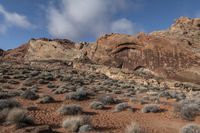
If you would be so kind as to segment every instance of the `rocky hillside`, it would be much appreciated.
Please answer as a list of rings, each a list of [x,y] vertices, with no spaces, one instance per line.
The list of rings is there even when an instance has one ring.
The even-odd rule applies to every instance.
[[[130,69],[135,70],[142,67],[150,69],[163,75],[167,75],[168,77],[175,78],[181,80],[193,81],[200,78],[199,68],[200,62],[199,45],[200,47],[200,19],[191,19],[183,17],[175,21],[175,23],[170,28],[164,31],[159,31],[148,34],[141,33],[135,36],[116,34],[106,35],[98,39],[95,44],[91,45],[87,49],[88,57],[96,63],[101,64],[122,68],[126,68]]]
[[[149,34],[141,33],[135,36],[132,35],[116,34],[105,35],[99,38],[96,42],[92,43],[83,43],[75,44],[74,42],[67,40],[62,40],[36,39],[32,39],[26,44],[16,49],[5,52],[4,56],[4,60],[11,61],[11,60],[16,61],[22,63],[29,63],[35,61],[62,60],[60,61],[76,61],[80,59],[86,59],[96,64],[104,65],[114,67],[121,68],[125,68],[131,70],[136,70],[142,68],[149,69],[165,77],[175,78],[179,80],[199,82],[200,74],[200,19],[193,19],[182,17],[177,19],[173,25],[167,30],[154,32]]]

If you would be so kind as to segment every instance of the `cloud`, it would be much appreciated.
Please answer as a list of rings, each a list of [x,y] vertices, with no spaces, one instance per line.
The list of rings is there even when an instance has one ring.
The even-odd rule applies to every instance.
[[[114,22],[113,23],[111,28],[112,30],[112,32],[118,33],[133,34],[133,33],[138,31],[135,31],[136,28],[134,23],[127,19],[123,18],[118,20]]]
[[[4,22],[0,24],[0,33],[4,33],[8,30],[7,29],[13,26],[21,28],[28,29],[33,26],[28,20],[26,17],[27,16],[24,16],[15,12],[12,12],[12,13],[8,11],[0,4],[0,15],[3,16],[4,21],[2,21]]]
[[[56,8],[55,4],[51,4],[48,9],[47,12],[48,25],[47,26],[49,32],[53,37],[66,38],[72,39],[78,41],[79,41],[85,38],[97,37],[98,36],[106,33],[117,32],[132,34],[139,30],[132,21],[125,18],[119,18],[119,13],[124,13],[130,10],[134,10],[140,8],[139,0],[118,0],[116,3],[116,0],[62,0]]]

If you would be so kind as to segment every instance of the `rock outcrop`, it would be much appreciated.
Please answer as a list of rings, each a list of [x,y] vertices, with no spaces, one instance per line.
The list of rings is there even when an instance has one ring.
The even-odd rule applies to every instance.
[[[129,69],[130,70],[137,70],[141,68],[146,68],[167,77],[174,78],[186,81],[190,81],[200,82],[196,79],[200,79],[200,19],[193,19],[182,17],[175,21],[175,23],[169,29],[161,31],[153,32],[149,34],[141,33],[137,35],[133,35],[115,34],[105,35],[93,43],[86,43],[86,42],[75,44],[74,42],[67,40],[61,40],[57,39],[53,40],[47,39],[32,39],[26,44],[16,49],[4,52],[4,59],[11,60],[15,60],[28,63],[35,61],[62,60],[60,61],[78,61],[83,63],[86,62],[109,66],[113,67]]]
[[[136,36],[125,35],[119,34],[114,34],[106,35],[98,39],[97,42],[87,47],[86,52],[89,58],[98,64],[108,65],[109,66],[121,68],[127,68],[133,70],[135,70],[141,67],[147,68],[167,76],[168,77],[178,78],[182,80],[192,80],[200,78],[200,73],[198,72],[200,64],[200,46],[200,19],[191,19],[183,17],[177,20],[168,30],[164,31],[154,32],[148,35],[141,33]]]
[[[25,57],[25,61],[27,62],[36,61],[56,60],[73,60],[79,56],[80,56],[80,52],[76,49],[75,48],[74,43],[68,40],[58,40],[40,39],[31,39],[28,44],[27,53]]]

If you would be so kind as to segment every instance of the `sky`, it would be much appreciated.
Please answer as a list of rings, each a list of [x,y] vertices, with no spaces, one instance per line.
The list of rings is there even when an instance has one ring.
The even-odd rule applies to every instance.
[[[182,16],[186,16],[192,18],[200,17],[200,0],[0,0],[0,48],[5,50],[15,48],[33,38],[39,38],[43,37],[52,38],[69,39],[76,42],[85,41],[89,42],[94,41],[103,34],[112,33],[135,34],[139,32],[144,32],[148,33],[153,31],[167,29],[174,21],[176,19]]]

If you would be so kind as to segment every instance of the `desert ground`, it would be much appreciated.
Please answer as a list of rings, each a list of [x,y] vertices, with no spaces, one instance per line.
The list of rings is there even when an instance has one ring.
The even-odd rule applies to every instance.
[[[102,73],[75,69],[77,68],[68,67],[64,69],[41,69],[15,65],[1,64],[0,75],[0,115],[1,119],[0,132],[5,133],[9,133],[36,132],[41,133],[56,132],[60,133],[73,132],[92,132],[96,133],[100,132],[117,133],[121,133],[125,132],[130,133],[134,132],[156,133],[176,133],[181,132],[182,127],[190,123],[200,124],[200,120],[198,108],[199,108],[199,92],[195,91],[196,87],[189,84],[178,84],[178,82],[169,81],[170,84],[174,83],[173,89],[168,87],[167,82],[164,84],[162,79],[156,78],[153,84],[152,83],[142,85],[132,80],[122,80],[112,79]],[[140,82],[154,79],[150,75],[142,73],[143,77],[136,72],[133,76],[137,77]],[[78,124],[73,121],[69,121],[74,118],[83,118],[88,119],[77,127],[73,126]],[[126,128],[134,128],[135,131],[129,132]],[[63,125],[64,121],[68,121],[68,124]],[[14,114],[12,114],[12,110],[16,110]],[[23,111],[23,118],[20,116]],[[90,125],[84,128],[83,125]],[[184,87],[184,89],[179,89],[179,87]],[[22,112],[17,114],[18,110]],[[136,127],[133,123],[137,123]]]

